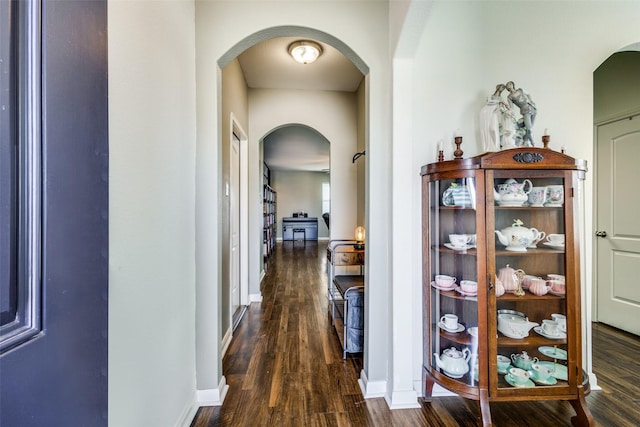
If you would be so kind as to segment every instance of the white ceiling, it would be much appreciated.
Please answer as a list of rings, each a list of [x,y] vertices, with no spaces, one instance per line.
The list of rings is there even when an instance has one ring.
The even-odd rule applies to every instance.
[[[251,47],[237,57],[247,84],[250,88],[336,91],[355,92],[363,79],[363,75],[352,62],[336,49],[324,43],[318,42],[323,47],[323,53],[317,61],[311,64],[298,64],[288,53],[289,45],[300,38],[288,37],[268,39]],[[280,128],[264,138],[264,161],[273,170],[329,171],[329,141],[313,129],[305,126],[293,125]]]

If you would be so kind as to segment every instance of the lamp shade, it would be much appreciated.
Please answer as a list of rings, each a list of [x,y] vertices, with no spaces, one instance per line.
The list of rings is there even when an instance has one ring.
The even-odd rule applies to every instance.
[[[361,226],[358,226],[355,230],[355,240],[359,243],[363,243],[365,239],[365,228]]]
[[[322,47],[317,43],[313,41],[305,40],[301,40],[293,43],[289,46],[289,54],[298,62],[303,64],[307,64],[315,62],[322,53]]]

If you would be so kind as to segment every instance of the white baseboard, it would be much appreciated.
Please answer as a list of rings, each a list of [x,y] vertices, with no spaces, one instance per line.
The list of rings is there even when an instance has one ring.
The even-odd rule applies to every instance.
[[[364,398],[366,399],[370,398],[385,397],[386,393],[386,381],[369,381],[364,370],[361,370],[360,377],[358,381]]]
[[[257,302],[262,302],[263,298],[260,292],[256,294],[249,294],[249,297],[250,303]]]
[[[229,387],[226,383],[226,378],[222,376],[216,389],[197,390],[197,401],[200,406],[221,406],[223,402]]]
[[[595,391],[601,391],[602,389],[597,383],[597,378],[594,372],[588,374],[589,378],[589,384],[590,390]]]
[[[186,405],[176,423],[174,427],[187,427],[191,426],[193,420],[199,408],[198,402],[196,400],[196,393],[194,392],[190,401]]]
[[[222,340],[222,349],[221,354],[223,358],[232,340],[232,328],[230,327],[225,334]]]
[[[420,408],[421,406],[418,400],[418,395],[415,390],[405,390],[403,391],[393,391],[390,395],[386,395],[385,399],[390,410],[401,409]]]

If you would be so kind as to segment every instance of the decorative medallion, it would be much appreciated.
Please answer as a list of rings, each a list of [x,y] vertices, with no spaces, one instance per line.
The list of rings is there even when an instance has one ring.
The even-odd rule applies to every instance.
[[[514,155],[513,158],[516,162],[523,163],[535,163],[540,162],[544,159],[543,155],[539,153],[526,152],[522,152]]]

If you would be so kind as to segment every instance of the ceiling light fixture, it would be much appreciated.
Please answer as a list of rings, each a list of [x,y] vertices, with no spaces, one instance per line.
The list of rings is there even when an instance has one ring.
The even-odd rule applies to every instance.
[[[293,43],[289,46],[289,54],[298,62],[303,64],[307,64],[315,62],[322,53],[322,47],[317,43],[313,41],[305,40],[301,40]]]

